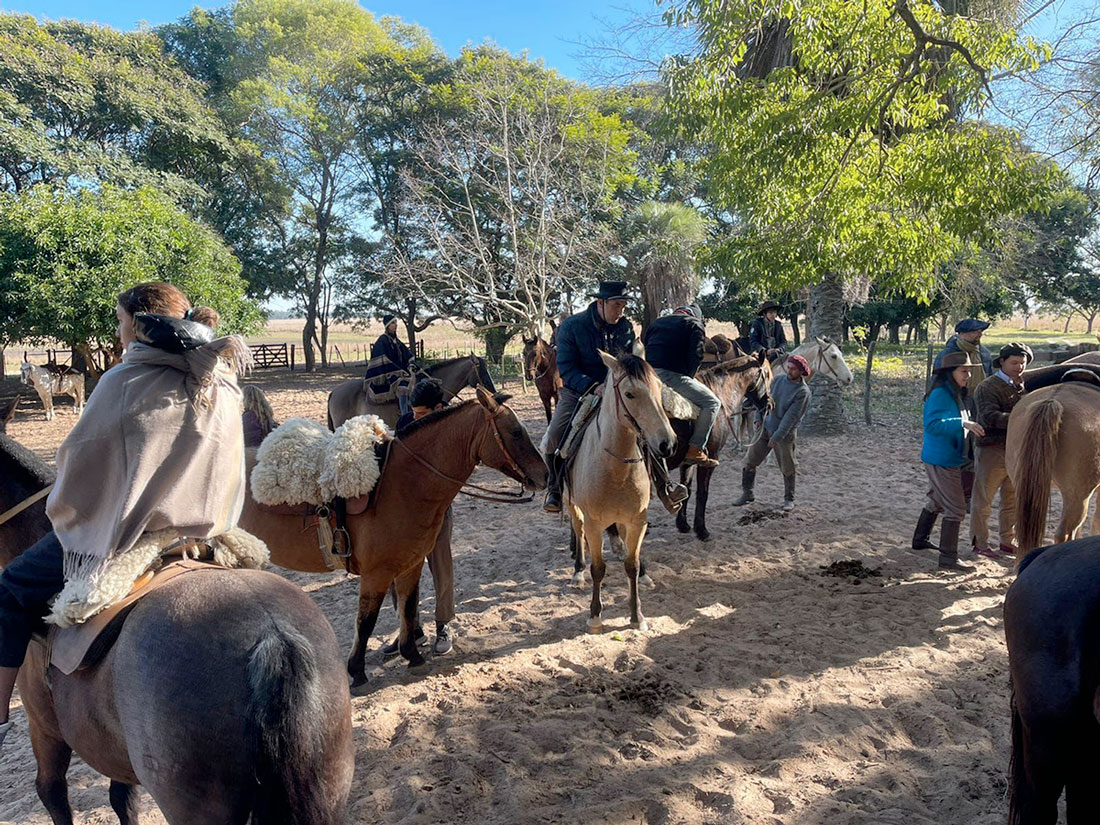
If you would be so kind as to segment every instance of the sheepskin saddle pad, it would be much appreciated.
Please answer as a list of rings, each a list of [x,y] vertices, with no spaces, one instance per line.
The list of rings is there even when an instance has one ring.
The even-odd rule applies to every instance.
[[[382,419],[373,415],[352,417],[333,432],[317,422],[300,418],[290,418],[270,433],[258,449],[250,480],[253,499],[259,504],[269,506],[305,504],[322,505],[338,498],[351,499],[366,495],[372,491],[381,473],[375,446],[392,437]]]
[[[693,420],[698,418],[699,410],[696,406],[674,390],[662,383],[662,403],[665,413],[670,419]]]

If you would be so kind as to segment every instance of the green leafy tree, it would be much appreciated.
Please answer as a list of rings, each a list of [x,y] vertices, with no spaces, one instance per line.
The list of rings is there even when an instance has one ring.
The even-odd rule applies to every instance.
[[[71,194],[40,185],[0,199],[0,341],[60,342],[82,354],[89,366],[107,362],[114,349],[117,294],[139,281],[162,280],[176,284],[197,304],[211,305],[222,314],[221,331],[247,333],[259,326],[263,318],[255,305],[246,299],[239,264],[215,232],[185,214],[166,196],[150,188],[128,191],[106,186],[101,191],[83,190]]]

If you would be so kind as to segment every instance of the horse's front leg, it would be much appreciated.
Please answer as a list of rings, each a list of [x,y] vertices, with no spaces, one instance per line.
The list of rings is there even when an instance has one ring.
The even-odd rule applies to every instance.
[[[368,681],[365,673],[365,655],[368,642],[376,624],[379,612],[384,600],[387,588],[383,586],[380,590],[365,578],[360,580],[360,589],[355,638],[347,665],[353,688],[360,687]]]
[[[695,501],[694,530],[696,537],[702,541],[708,541],[712,538],[706,526],[706,509],[709,496],[709,489],[715,468],[698,467],[698,482]]]
[[[641,566],[641,547],[648,523],[643,516],[638,522],[630,523],[623,525],[625,534],[623,538],[626,550],[624,565],[629,585],[630,616],[631,626],[643,631],[648,630],[648,624],[641,612],[638,583]]]
[[[598,633],[602,631],[602,624],[601,615],[602,611],[601,592],[601,584],[607,568],[602,555],[602,531],[593,525],[592,521],[586,521],[584,525],[583,538],[591,559],[591,572],[593,584],[590,614],[587,625],[588,633]]]
[[[583,523],[574,510],[571,514],[570,550],[574,563],[574,570],[570,585],[577,588],[583,587],[585,582],[585,558],[583,532]]]
[[[398,576],[394,583],[400,612],[400,624],[399,647],[400,653],[409,663],[409,669],[424,667],[426,661],[417,646],[415,632],[419,614],[419,585],[424,562],[422,559],[415,567]]]

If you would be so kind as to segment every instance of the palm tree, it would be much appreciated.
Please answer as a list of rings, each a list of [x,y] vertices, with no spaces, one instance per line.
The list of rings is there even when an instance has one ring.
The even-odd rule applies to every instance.
[[[625,218],[622,228],[624,253],[630,270],[635,273],[641,287],[644,301],[645,327],[658,317],[661,308],[690,304],[696,301],[700,284],[695,269],[695,254],[706,239],[709,222],[699,211],[685,204],[650,201],[641,204]]]

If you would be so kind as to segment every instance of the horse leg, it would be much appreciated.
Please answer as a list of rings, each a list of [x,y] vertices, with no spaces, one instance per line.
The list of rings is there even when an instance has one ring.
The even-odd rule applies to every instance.
[[[548,423],[549,424],[552,418],[552,412],[550,394],[540,391],[540,395]]]
[[[610,525],[605,532],[608,538],[609,553],[613,554],[621,558],[625,555],[625,548],[618,523]]]
[[[54,825],[73,825],[73,816],[68,797],[66,774],[71,761],[72,749],[62,740],[53,738],[39,730],[31,723],[31,741],[37,765],[35,788]]]
[[[572,520],[570,539],[570,547],[574,562],[574,571],[571,581],[571,586],[579,588],[585,585],[585,559],[583,535],[583,522],[574,514]]]
[[[688,503],[691,499],[692,487],[694,476],[690,466],[680,466],[680,483],[686,487],[688,491],[689,497],[683,504],[677,514],[675,522],[679,532],[685,534],[690,532],[687,515]]]
[[[1097,749],[1100,744],[1100,730],[1094,720],[1090,720],[1077,737],[1070,761],[1070,772],[1066,784],[1066,813],[1068,825],[1083,825],[1094,822],[1100,807],[1100,786],[1096,783],[1097,772],[1100,767],[1100,761],[1097,757]]]
[[[355,638],[347,665],[348,672],[352,679],[352,687],[360,687],[368,681],[365,672],[365,657],[367,645],[376,623],[380,609],[384,601],[387,587],[378,592],[366,592],[366,580],[361,579]]]
[[[606,565],[603,559],[602,548],[602,531],[594,527],[591,522],[586,522],[584,526],[583,537],[591,558],[591,572],[593,584],[589,618],[587,624],[588,633],[598,633],[602,631],[602,624],[601,620],[602,606],[600,595],[602,580],[606,571]]]
[[[111,805],[119,819],[120,825],[139,825],[140,817],[140,799],[137,786],[127,784],[112,780],[109,789],[109,797]]]
[[[1055,543],[1061,543],[1072,540],[1078,537],[1081,527],[1085,521],[1089,499],[1087,495],[1083,495],[1075,490],[1070,491],[1063,491],[1063,511],[1055,539]]]
[[[413,568],[400,575],[394,582],[397,595],[397,601],[400,606],[400,624],[399,647],[401,654],[409,663],[409,669],[422,668],[426,661],[416,645],[415,628],[419,611],[419,586],[423,565],[422,561]]]
[[[624,565],[629,584],[630,616],[631,625],[637,629],[644,631],[648,630],[648,624],[641,612],[639,595],[638,590],[642,542],[647,528],[647,521],[643,518],[639,524],[625,524],[625,534],[626,555]]]
[[[706,515],[706,509],[709,496],[709,488],[715,467],[698,467],[698,484],[696,494],[694,522],[694,531],[697,538],[702,541],[710,541],[711,535],[705,524]]]

